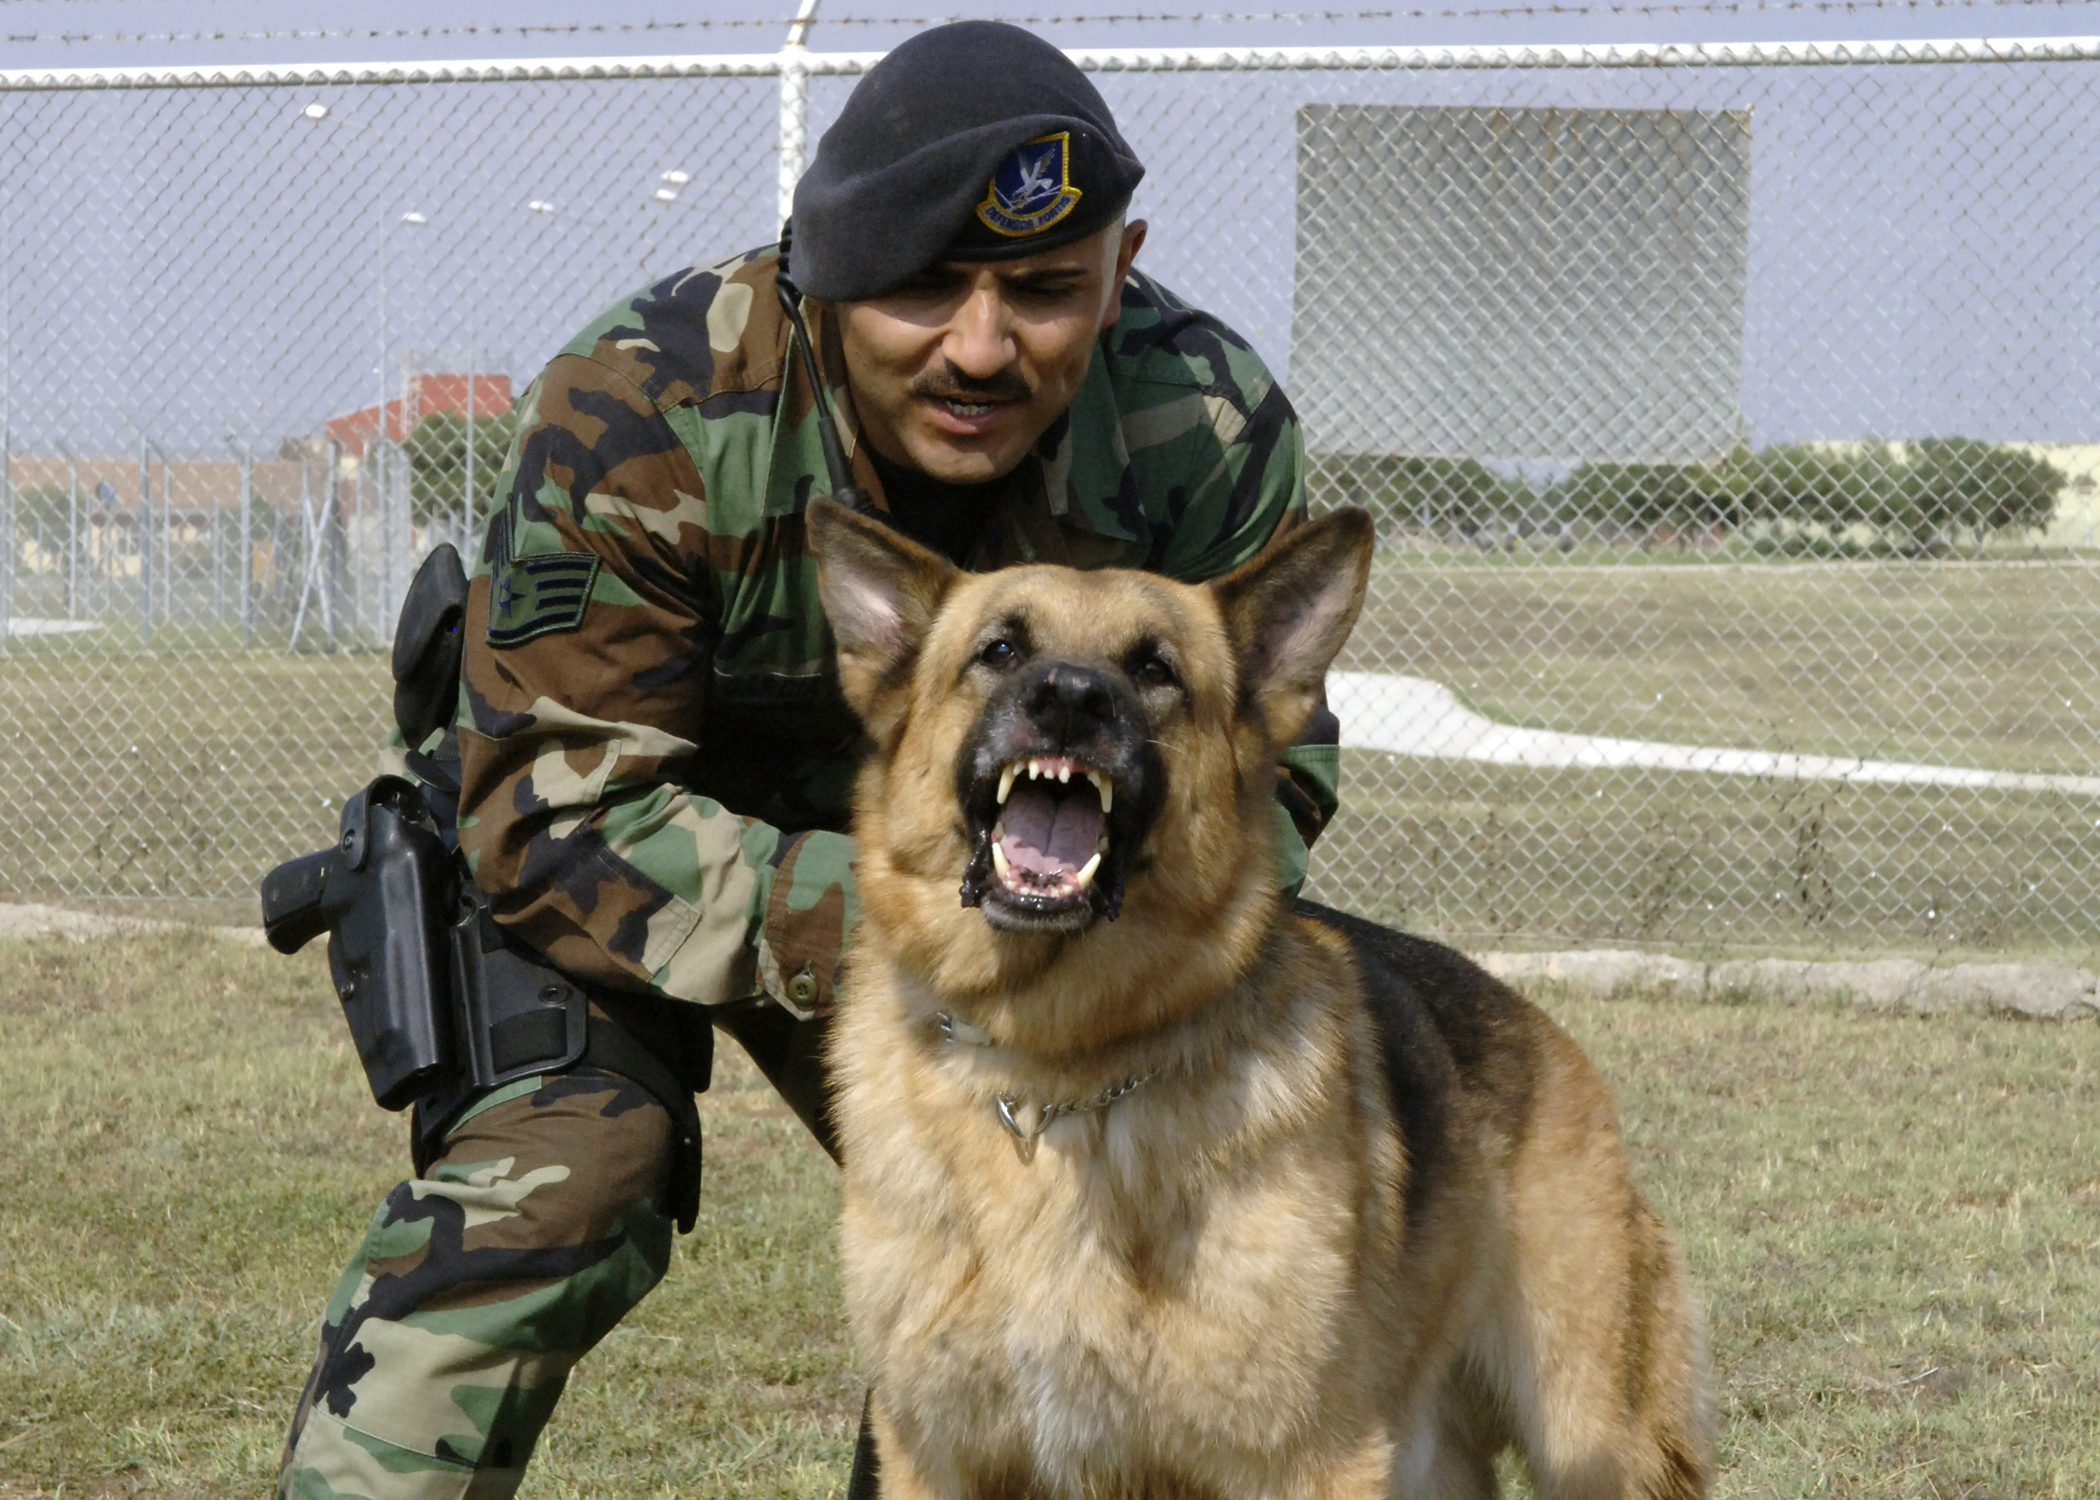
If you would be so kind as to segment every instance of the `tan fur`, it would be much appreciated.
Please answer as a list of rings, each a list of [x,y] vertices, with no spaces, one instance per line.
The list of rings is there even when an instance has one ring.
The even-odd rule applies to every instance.
[[[1492,1495],[1492,1454],[1515,1443],[1542,1498],[1703,1495],[1711,1454],[1702,1332],[1672,1242],[1632,1187],[1605,1083],[1553,1022],[1471,971],[1497,1010],[1490,1054],[1450,1092],[1436,1161],[1402,1138],[1357,957],[1335,929],[1294,915],[1272,890],[1273,763],[1297,732],[1361,599],[1369,535],[1360,523],[1317,523],[1224,584],[1193,588],[1148,575],[1027,568],[974,578],[834,512],[813,526],[848,691],[876,739],[857,799],[865,920],[832,1036],[844,1159],[843,1259],[851,1321],[875,1393],[883,1493],[891,1500],[1245,1500]],[[1169,791],[1130,870],[1121,916],[1074,935],[1001,932],[956,898],[970,849],[956,794],[957,754],[985,702],[972,662],[989,621],[1025,617],[1036,649],[1061,661],[1111,665],[1139,637],[1170,640],[1188,693],[1151,721]],[[1026,1162],[996,1118],[995,1099],[1082,1100],[1156,1068],[1157,1076],[1105,1109],[1055,1119]],[[983,1029],[991,1046],[943,1039],[941,1014]],[[1410,1222],[1405,1195],[1415,1171],[1440,1184]]]

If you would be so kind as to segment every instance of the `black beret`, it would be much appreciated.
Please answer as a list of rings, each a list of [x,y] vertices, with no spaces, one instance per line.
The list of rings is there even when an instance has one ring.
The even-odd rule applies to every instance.
[[[790,275],[804,293],[829,300],[856,300],[881,295],[937,261],[1000,259],[1028,255],[1073,242],[1103,229],[1125,208],[1143,172],[1096,88],[1056,46],[1018,27],[994,21],[963,21],[923,31],[891,51],[857,85],[795,190]]]

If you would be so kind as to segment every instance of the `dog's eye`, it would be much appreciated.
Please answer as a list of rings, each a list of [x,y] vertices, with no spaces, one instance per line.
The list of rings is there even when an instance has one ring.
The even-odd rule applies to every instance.
[[[1142,687],[1165,687],[1174,685],[1177,680],[1173,667],[1163,658],[1157,655],[1150,655],[1138,664],[1133,674],[1138,685]]]
[[[982,648],[979,654],[980,662],[997,670],[1004,670],[1015,662],[1018,656],[1018,652],[1012,643],[1003,638],[992,641]]]

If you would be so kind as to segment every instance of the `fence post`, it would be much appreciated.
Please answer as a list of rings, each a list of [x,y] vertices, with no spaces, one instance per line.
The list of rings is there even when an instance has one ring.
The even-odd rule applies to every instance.
[[[140,562],[139,604],[140,608],[140,644],[142,649],[150,649],[152,632],[153,588],[151,504],[151,482],[147,439],[142,434],[139,449],[139,503],[137,548]]]
[[[239,612],[243,630],[244,648],[252,648],[254,643],[253,536],[253,456],[244,445],[238,445],[240,458],[240,479],[238,521],[234,561],[237,573],[239,594]]]
[[[344,621],[343,583],[348,564],[348,533],[345,518],[341,515],[340,494],[341,444],[331,441],[325,487],[320,508],[320,539],[322,546],[322,596],[323,620],[328,632],[331,651],[341,650],[354,621]]]
[[[315,573],[313,531],[311,503],[310,457],[307,444],[302,444],[300,452],[300,471],[299,532],[306,545],[300,571],[299,594],[292,622],[288,650],[297,651],[305,620],[309,593]]]
[[[67,620],[78,619],[81,552],[78,457],[69,443],[61,440],[58,445],[67,458],[69,467],[66,582]]]
[[[794,191],[806,164],[807,148],[808,77],[806,65],[806,36],[820,0],[802,0],[780,52],[780,94],[778,128],[778,177],[777,218],[784,222],[792,212]]]
[[[13,587],[16,569],[13,492],[11,477],[11,424],[0,428],[0,655],[9,651],[12,632]]]
[[[476,473],[476,355],[471,341],[467,360],[466,445],[459,550],[471,567],[471,558],[467,556],[476,507],[474,494]]]
[[[173,553],[172,464],[156,442],[153,447],[162,464],[161,509],[158,538],[161,548],[161,565],[159,572],[162,599],[161,616],[163,623],[173,624],[173,592],[175,567]]]

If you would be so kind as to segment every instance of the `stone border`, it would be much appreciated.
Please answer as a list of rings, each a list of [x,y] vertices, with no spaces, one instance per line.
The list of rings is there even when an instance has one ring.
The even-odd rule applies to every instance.
[[[1544,981],[1609,997],[1658,994],[1700,1002],[1742,999],[1782,1004],[1837,1003],[1919,1015],[1956,1012],[2070,1020],[2100,1017],[2100,974],[2064,962],[1928,965],[1911,960],[1833,961],[1763,959],[1708,962],[1630,950],[1602,949],[1539,953],[1480,953],[1472,956],[1493,975],[1517,986]],[[261,927],[198,927],[173,921],[108,916],[43,905],[0,903],[0,940],[54,936],[77,942],[115,936],[201,930],[214,937],[260,948],[265,943]]]
[[[1911,960],[1833,961],[1767,959],[1708,962],[1628,950],[1588,950],[1567,952],[1475,954],[1476,961],[1499,978],[1516,985],[1537,982],[1560,984],[1606,997],[1658,994],[1695,1001],[1754,1000],[1785,1004],[1834,1003],[1912,1014],[1959,1012],[2070,1021],[2100,1016],[2100,975],[2068,963],[2051,961],[1933,966]]]

